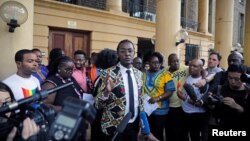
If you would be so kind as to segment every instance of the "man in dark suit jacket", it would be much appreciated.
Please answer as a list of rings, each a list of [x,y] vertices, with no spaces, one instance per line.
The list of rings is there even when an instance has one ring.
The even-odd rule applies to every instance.
[[[216,89],[218,85],[222,85],[229,82],[227,80],[228,73],[227,75],[227,71],[220,71],[222,72],[219,72],[215,75],[214,79],[210,82],[209,91],[215,93],[216,93]],[[237,65],[243,65],[243,68],[244,68],[244,71],[248,74],[250,74],[250,67],[249,69],[246,65],[245,67],[243,64],[244,64],[244,60],[242,54],[241,54],[238,52],[232,52],[228,57],[227,62],[228,60],[228,66],[233,64]]]
[[[142,73],[137,69],[132,66],[134,56],[135,52],[134,46],[132,42],[128,40],[123,40],[118,44],[117,51],[119,62],[116,66],[109,68],[102,72],[100,78],[102,83],[98,90],[98,93],[96,99],[96,103],[95,105],[97,109],[103,109],[103,113],[101,121],[102,131],[108,135],[112,138],[117,127],[121,121],[127,113],[131,112],[133,115],[130,120],[123,133],[118,135],[115,141],[137,141],[137,135],[139,131],[139,112],[143,110],[142,99]],[[128,75],[131,75],[133,87],[132,91],[133,95],[133,100],[131,100],[129,93],[131,93],[131,89],[128,78]],[[133,101],[133,107],[131,111],[130,102]],[[127,70],[130,70],[130,74],[127,74]]]

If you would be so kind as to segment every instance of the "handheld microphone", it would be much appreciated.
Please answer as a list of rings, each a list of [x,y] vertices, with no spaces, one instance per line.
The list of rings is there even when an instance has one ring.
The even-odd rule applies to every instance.
[[[125,129],[128,123],[132,116],[132,114],[130,111],[129,114],[128,112],[117,127],[116,132],[113,138],[112,137],[112,141],[114,141],[118,134],[123,132]]]
[[[150,133],[150,128],[147,118],[146,112],[142,111],[141,113],[140,111],[140,119],[142,126],[141,125],[142,129],[143,130],[141,130],[144,135],[149,135]]]
[[[49,94],[69,86],[73,84],[73,82],[69,82],[71,83],[67,83],[63,85],[59,86],[58,87],[47,90],[43,90],[37,93],[32,96],[16,101],[13,102],[7,105],[0,108],[0,114],[10,112],[10,111],[18,109],[18,107],[19,107],[26,104],[45,99],[48,95]]]
[[[197,100],[197,97],[194,90],[193,86],[187,83],[185,83],[184,86],[183,86],[191,100],[194,102],[198,101]]]

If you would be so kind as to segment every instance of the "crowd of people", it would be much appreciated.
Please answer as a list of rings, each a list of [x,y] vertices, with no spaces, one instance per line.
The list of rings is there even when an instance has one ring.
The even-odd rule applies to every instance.
[[[94,102],[94,106],[97,111],[96,120],[87,128],[91,128],[91,141],[135,141],[139,140],[154,141],[205,141],[212,140],[210,131],[215,128],[224,131],[247,131],[249,128],[248,120],[249,116],[250,97],[248,95],[250,91],[249,83],[242,79],[242,75],[246,75],[250,73],[250,68],[244,65],[243,55],[237,52],[232,52],[228,57],[228,68],[220,68],[220,61],[222,57],[218,52],[210,52],[206,69],[203,61],[200,57],[189,61],[187,66],[181,64],[177,54],[170,54],[167,58],[168,66],[164,66],[164,62],[165,58],[158,52],[154,52],[147,58],[135,57],[135,48],[133,43],[128,40],[121,40],[117,46],[116,51],[111,49],[104,49],[98,53],[92,53],[91,58],[91,64],[89,65],[86,53],[80,50],[75,51],[72,58],[65,56],[64,51],[59,48],[55,48],[50,52],[47,66],[43,65],[41,51],[37,49],[30,50],[24,49],[17,51],[15,55],[15,61],[17,68],[17,72],[3,80],[0,84],[0,107],[15,101],[35,95],[38,91],[45,90],[57,87],[69,82],[73,82],[73,85],[62,89],[49,95],[42,103],[52,107],[57,112],[61,112],[63,101],[68,97],[73,97],[84,101],[85,95],[92,95]],[[20,137],[23,140],[37,140],[40,128],[32,119],[26,118],[23,122],[23,126]],[[16,127],[6,130],[0,130],[0,140],[13,141],[17,131]],[[140,113],[146,111],[150,130],[150,134],[143,134],[143,126],[140,119]],[[129,112],[132,115],[127,124],[123,132],[114,137],[120,123]],[[1,115],[0,122],[1,126],[17,111],[15,111]],[[79,140],[85,140],[85,132]]]

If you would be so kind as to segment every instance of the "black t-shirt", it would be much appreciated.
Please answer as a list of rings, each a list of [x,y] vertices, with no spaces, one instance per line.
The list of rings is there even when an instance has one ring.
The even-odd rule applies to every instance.
[[[216,105],[216,109],[220,122],[219,121],[220,126],[225,128],[240,129],[244,129],[246,128],[247,120],[247,110],[249,102],[248,94],[248,90],[232,90],[228,85],[224,85],[221,89],[221,94],[224,98],[226,97],[230,97],[234,99],[236,103],[243,107],[244,108],[244,112],[243,113],[239,113],[237,110],[230,107],[222,103],[220,103]]]
[[[53,104],[54,105],[58,106],[62,106],[64,100],[68,97],[73,97],[79,99],[80,99],[80,96],[81,98],[84,91],[80,88],[80,87],[76,81],[73,77],[71,79],[63,81],[62,80],[61,78],[55,75],[54,75],[50,77],[44,82],[49,82],[55,84],[56,86],[57,87],[67,83],[71,81],[73,81],[73,85],[66,87],[57,91],[56,94],[55,100]]]

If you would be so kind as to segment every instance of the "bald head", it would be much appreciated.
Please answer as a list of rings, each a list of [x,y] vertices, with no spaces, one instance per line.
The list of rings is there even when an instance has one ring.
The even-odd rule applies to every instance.
[[[196,78],[201,76],[201,74],[203,63],[200,59],[194,59],[190,62],[189,67],[189,72],[192,77]]]
[[[232,52],[228,57],[228,66],[232,64],[241,65],[244,63],[243,57],[241,53],[237,52]]]
[[[203,61],[200,59],[194,59],[195,62],[196,60],[199,66],[200,64],[201,68],[203,65]]]
[[[203,66],[203,63],[201,59],[192,59],[190,63],[191,64],[192,63],[197,65],[201,67]]]

